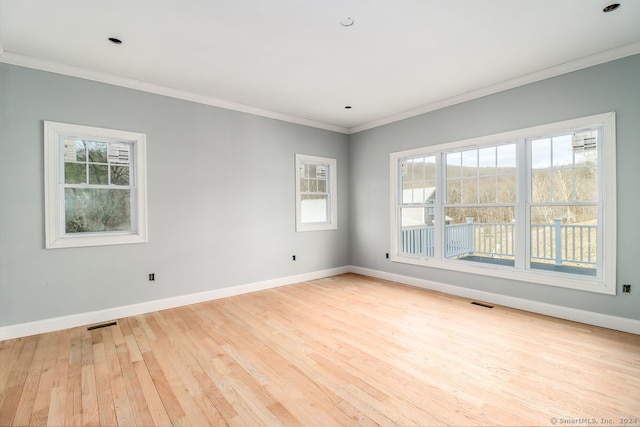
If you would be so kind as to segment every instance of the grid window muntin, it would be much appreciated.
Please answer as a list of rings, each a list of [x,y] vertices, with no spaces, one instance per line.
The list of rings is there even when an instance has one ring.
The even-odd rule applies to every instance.
[[[61,135],[59,144],[61,161],[63,165],[63,172],[60,177],[65,209],[61,216],[63,235],[82,233],[105,233],[134,234],[136,229],[135,200],[135,169],[133,163],[134,143],[129,141],[115,141],[77,138]],[[91,224],[85,217],[84,221],[73,214],[84,212],[92,208],[103,213]],[[96,206],[95,201],[104,199],[102,206]],[[109,219],[117,217],[115,222]]]
[[[392,260],[394,261],[525,281],[611,294],[615,294],[615,238],[616,234],[615,211],[615,112],[587,117],[494,135],[400,152],[391,154],[391,214]],[[489,203],[463,203],[461,199],[449,200],[442,190],[435,198],[436,202],[434,219],[436,223],[445,224],[451,209],[470,207],[489,209],[513,210],[514,223],[509,232],[509,238],[513,238],[514,248],[508,250],[516,258],[511,266],[493,265],[483,265],[446,258],[447,253],[453,253],[445,242],[445,229],[441,226],[435,227],[429,236],[422,231],[422,237],[433,239],[431,248],[423,242],[414,246],[424,252],[420,254],[406,253],[402,233],[403,210],[408,208],[403,202],[402,171],[406,160],[435,155],[438,172],[437,189],[447,189],[446,154],[469,152],[508,145],[515,142],[518,168],[515,185],[516,193],[507,199]],[[590,172],[597,174],[597,200],[575,200],[586,197],[577,195],[570,200],[551,204],[565,207],[572,206],[598,207],[597,239],[586,234],[582,237],[586,245],[597,243],[597,253],[591,260],[596,259],[597,271],[595,277],[544,271],[533,267],[531,262],[533,239],[529,226],[517,226],[531,223],[531,209],[537,205],[531,199],[531,179],[525,171],[531,170],[534,162],[530,148],[532,141],[542,138],[560,137],[564,134],[586,132],[585,149],[594,149],[593,139],[597,140],[597,167]],[[575,160],[570,170],[580,171],[583,167]],[[475,173],[475,179],[491,174]],[[572,226],[563,224],[563,229],[570,230]],[[463,179],[459,169],[457,179]],[[420,243],[415,235],[413,242]],[[565,245],[570,249],[575,243]],[[597,133],[597,138],[590,137]],[[570,165],[564,164],[566,170]]]
[[[329,230],[337,228],[337,164],[335,159],[300,154],[296,154],[296,231],[305,231]]]
[[[146,205],[146,135],[140,133],[45,121],[45,184],[46,248],[59,248],[133,243],[147,242]]]

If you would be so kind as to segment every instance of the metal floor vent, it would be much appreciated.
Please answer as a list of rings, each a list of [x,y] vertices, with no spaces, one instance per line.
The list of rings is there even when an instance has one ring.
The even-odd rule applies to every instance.
[[[482,303],[473,301],[471,304],[483,307],[488,308],[490,309],[494,307],[494,306],[487,304]]]
[[[113,321],[115,322],[110,322],[102,324],[91,326],[86,329],[89,331],[112,326],[117,325],[117,322]]]

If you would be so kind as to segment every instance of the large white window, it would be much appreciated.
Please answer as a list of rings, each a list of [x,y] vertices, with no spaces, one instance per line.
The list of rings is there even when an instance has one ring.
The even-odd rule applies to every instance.
[[[306,155],[296,154],[296,231],[332,230],[337,228],[337,164],[335,159]]]
[[[615,293],[616,226],[615,113],[593,116],[499,134],[391,154],[392,242],[392,261],[402,262],[611,294]]]
[[[145,134],[46,121],[44,127],[45,180],[46,248],[54,248],[147,242],[146,211],[145,154]]]

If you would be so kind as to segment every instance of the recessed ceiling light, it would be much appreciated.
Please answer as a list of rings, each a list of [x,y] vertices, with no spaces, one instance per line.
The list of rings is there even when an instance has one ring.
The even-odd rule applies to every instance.
[[[353,18],[349,17],[348,17],[344,19],[339,23],[344,27],[349,27],[353,25],[354,23],[354,22]]]
[[[348,109],[352,109],[352,106],[351,105],[347,105],[343,108]]]
[[[619,8],[620,7],[620,3],[613,3],[603,8],[603,12],[606,13],[611,12]]]
[[[113,37],[109,37],[108,40],[113,43],[119,45],[123,43],[120,39]]]

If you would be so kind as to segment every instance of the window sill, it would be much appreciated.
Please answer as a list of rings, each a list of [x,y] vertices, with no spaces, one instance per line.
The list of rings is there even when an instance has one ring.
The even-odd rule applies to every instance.
[[[63,248],[82,247],[113,245],[125,244],[146,243],[147,241],[146,236],[139,234],[134,234],[100,235],[95,235],[69,236],[61,236],[51,241],[47,241],[46,249],[50,249]]]
[[[547,271],[518,270],[512,267],[492,264],[483,264],[471,261],[430,259],[424,258],[392,255],[391,261],[400,263],[416,265],[473,274],[514,280],[557,287],[573,289],[590,292],[612,295],[616,294],[615,284],[607,284],[600,278],[582,275],[565,273],[559,274]]]
[[[324,223],[320,224],[298,224],[296,228],[296,232],[318,231],[331,230],[336,230],[337,228],[337,224],[329,224]]]

